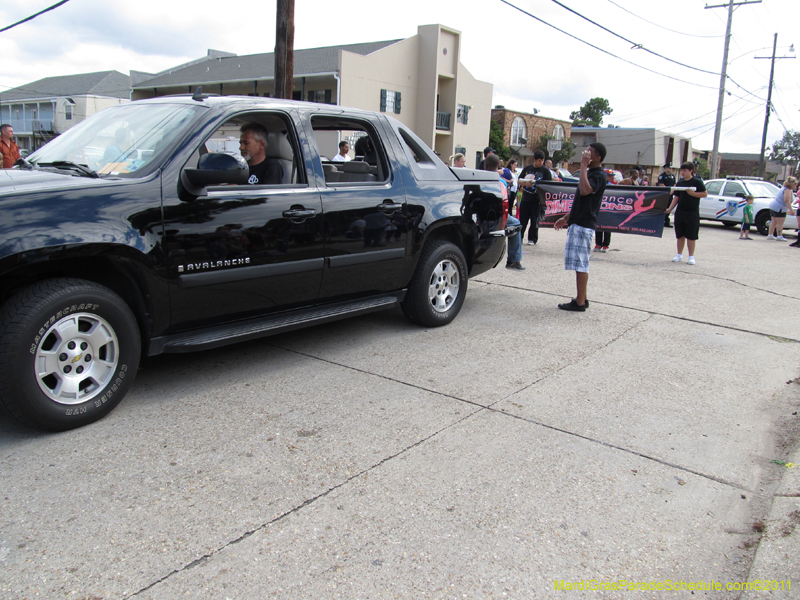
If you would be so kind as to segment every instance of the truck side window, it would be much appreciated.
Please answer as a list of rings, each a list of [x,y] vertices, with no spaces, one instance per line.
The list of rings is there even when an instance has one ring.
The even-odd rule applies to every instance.
[[[258,160],[261,156],[245,157],[253,172],[260,165],[270,164],[270,173],[275,176],[276,181],[264,183],[259,182],[258,185],[283,185],[306,184],[307,180],[298,148],[297,139],[289,122],[283,114],[269,112],[251,112],[241,114],[227,121],[216,130],[197,151],[188,164],[196,165],[199,156],[206,152],[225,152],[242,155],[240,140],[244,134],[241,130],[243,126],[254,126],[266,139],[264,146],[263,160]],[[274,173],[280,173],[280,181],[277,181],[278,177]]]
[[[446,180],[452,177],[452,173],[449,169],[433,151],[412,132],[404,127],[398,124],[396,131],[402,146],[408,159],[415,177],[419,180]]]
[[[336,116],[314,115],[311,120],[314,138],[322,164],[326,185],[336,187],[340,186],[382,184],[389,179],[389,169],[385,151],[379,137],[369,122]]]

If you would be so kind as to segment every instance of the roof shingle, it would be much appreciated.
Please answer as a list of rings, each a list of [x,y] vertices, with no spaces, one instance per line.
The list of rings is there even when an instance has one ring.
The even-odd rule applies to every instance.
[[[45,98],[87,95],[93,95],[129,99],[131,86],[130,77],[114,70],[98,72],[63,76],[49,77],[9,90],[0,94],[0,101],[7,102]]]
[[[185,85],[208,82],[218,82],[274,78],[274,52],[249,55],[213,58],[174,69],[138,83],[135,88],[149,88],[163,86]],[[393,40],[298,50],[294,50],[294,76],[299,76],[338,71],[339,52],[344,51],[367,55],[402,40]]]

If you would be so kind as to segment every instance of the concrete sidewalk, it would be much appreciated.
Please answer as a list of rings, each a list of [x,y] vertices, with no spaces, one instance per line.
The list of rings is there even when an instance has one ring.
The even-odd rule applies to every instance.
[[[37,434],[0,420],[0,598],[232,599],[547,598],[757,598],[765,592],[743,592],[735,586],[755,579],[800,582],[797,566],[800,472],[771,461],[800,463],[800,388],[800,279],[793,273],[800,251],[763,238],[739,243],[735,229],[702,225],[696,265],[670,263],[675,251],[671,228],[662,239],[612,234],[612,252],[593,255],[589,286],[590,308],[584,313],[564,313],[555,306],[574,295],[574,274],[563,270],[564,233],[543,229],[538,247],[524,246],[524,273],[499,268],[471,281],[463,313],[447,328],[425,329],[410,325],[398,310],[198,354],[163,356],[146,361],[129,396],[109,417],[89,427],[56,435]],[[769,597],[790,598],[798,592],[777,590]],[[688,589],[701,581],[711,590]]]

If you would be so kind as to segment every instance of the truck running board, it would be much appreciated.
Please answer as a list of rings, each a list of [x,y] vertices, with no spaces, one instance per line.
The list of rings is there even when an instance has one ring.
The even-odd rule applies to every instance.
[[[148,356],[164,353],[182,353],[210,349],[230,344],[307,327],[311,324],[319,324],[392,308],[399,305],[405,296],[406,290],[401,290],[396,292],[350,301],[311,307],[264,317],[154,338],[150,341]]]

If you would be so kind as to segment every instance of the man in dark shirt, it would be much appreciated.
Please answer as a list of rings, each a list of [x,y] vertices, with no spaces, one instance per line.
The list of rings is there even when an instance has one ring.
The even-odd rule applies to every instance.
[[[541,212],[539,199],[535,189],[536,182],[552,180],[551,170],[544,166],[545,156],[544,151],[538,150],[534,154],[534,162],[524,167],[519,176],[518,183],[522,190],[522,195],[519,205],[519,218],[521,225],[520,235],[523,239],[528,228],[527,244],[534,245],[538,242],[538,226]]]
[[[253,122],[243,125],[240,129],[240,153],[249,165],[249,174],[248,185],[280,184],[283,179],[283,170],[281,164],[276,160],[266,158],[266,151],[268,136],[267,128],[258,123]]]
[[[675,175],[672,172],[671,163],[667,163],[663,165],[664,170],[658,177],[657,186],[662,186],[671,187],[675,185],[676,181]],[[665,218],[664,227],[671,227],[670,223],[669,214],[665,212]]]
[[[558,231],[568,224],[567,239],[565,250],[565,270],[575,270],[577,294],[569,303],[558,304],[559,309],[570,311],[585,311],[589,304],[587,297],[589,259],[591,248],[601,204],[607,182],[606,175],[601,165],[606,155],[606,148],[602,143],[594,142],[582,154],[579,184],[569,214],[562,217],[555,222],[554,227]]]
[[[677,253],[671,261],[678,262],[682,261],[684,245],[688,246],[689,257],[688,264],[695,265],[695,257],[694,257],[696,241],[699,236],[699,207],[700,199],[708,195],[703,181],[694,175],[694,163],[685,161],[680,168],[681,180],[675,184],[677,187],[692,188],[695,190],[675,191],[672,201],[666,213],[667,217],[676,205],[674,225],[677,242]]]
[[[478,170],[484,170],[485,164],[485,159],[491,154],[496,154],[495,148],[494,150],[493,148],[486,146],[483,152],[484,157],[480,162],[478,166]]]

